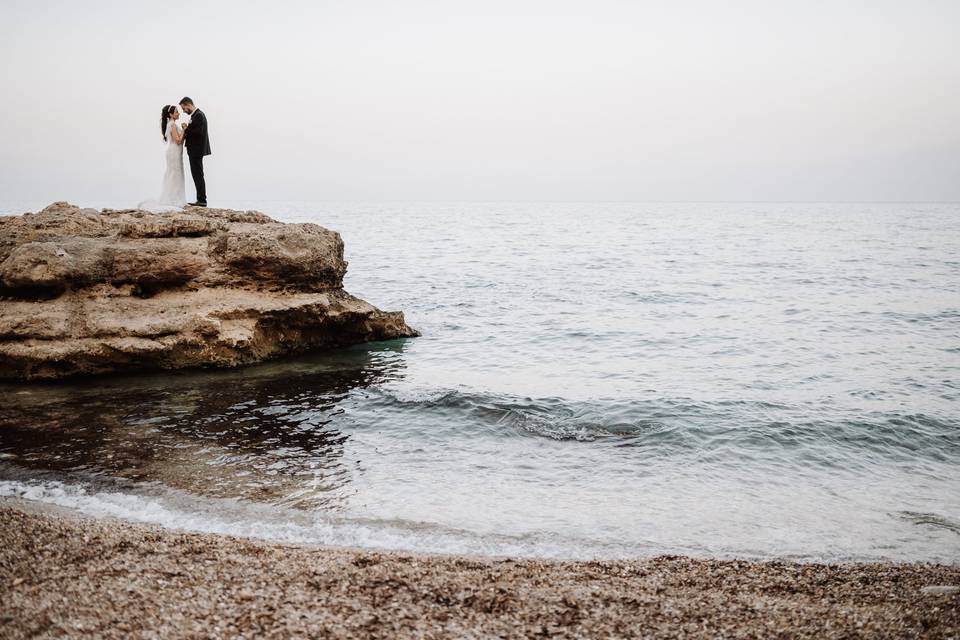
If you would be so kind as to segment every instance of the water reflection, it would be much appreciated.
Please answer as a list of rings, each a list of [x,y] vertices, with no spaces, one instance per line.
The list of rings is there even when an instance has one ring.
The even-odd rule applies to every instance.
[[[128,378],[104,378],[63,385],[0,385],[0,454],[16,467],[45,472],[107,476],[141,482],[155,481],[193,493],[219,497],[235,497],[305,508],[338,509],[349,494],[351,481],[360,470],[359,461],[344,458],[348,436],[342,430],[348,419],[343,402],[355,390],[396,380],[404,375],[403,342],[385,342],[232,371],[174,373]],[[15,474],[16,468],[6,464],[0,474]]]

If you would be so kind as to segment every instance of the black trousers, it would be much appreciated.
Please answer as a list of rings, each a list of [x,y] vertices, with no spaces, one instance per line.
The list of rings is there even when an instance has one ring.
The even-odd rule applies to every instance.
[[[196,190],[196,203],[206,204],[207,200],[204,174],[203,167],[203,155],[189,155],[190,169]]]

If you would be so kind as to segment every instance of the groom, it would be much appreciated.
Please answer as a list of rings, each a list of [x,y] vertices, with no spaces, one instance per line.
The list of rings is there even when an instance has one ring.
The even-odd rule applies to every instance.
[[[196,201],[189,206],[207,207],[206,189],[203,168],[203,156],[211,155],[211,151],[207,128],[207,121],[204,113],[195,107],[191,98],[185,96],[179,103],[184,112],[190,115],[190,122],[185,131],[185,143],[190,163],[191,172],[196,190]]]

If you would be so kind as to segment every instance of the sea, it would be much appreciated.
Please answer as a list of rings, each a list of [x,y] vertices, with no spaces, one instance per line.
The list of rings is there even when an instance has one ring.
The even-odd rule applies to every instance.
[[[637,558],[661,555],[814,561],[926,561],[960,564],[960,204],[892,203],[361,203],[236,201],[222,206],[262,211],[284,222],[314,222],[341,232],[347,250],[346,290],[386,310],[402,310],[422,337],[363,345],[232,370],[152,373],[53,384],[0,386],[0,494],[94,516],[285,542],[436,553],[539,558]],[[2,214],[35,210],[47,203],[0,204]]]

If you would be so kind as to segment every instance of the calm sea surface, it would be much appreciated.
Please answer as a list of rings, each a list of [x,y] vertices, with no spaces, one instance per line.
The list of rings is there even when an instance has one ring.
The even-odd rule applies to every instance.
[[[445,552],[564,557],[623,557],[670,553],[725,557],[960,561],[960,204],[375,204],[230,202],[234,208],[255,208],[285,221],[313,221],[341,232],[350,264],[345,288],[384,309],[402,309],[423,338],[380,343],[227,372],[158,374],[53,385],[0,387],[0,494],[175,527],[304,542]]]

